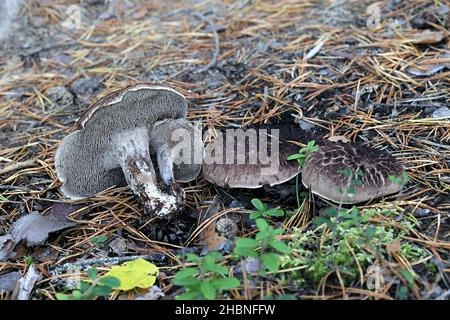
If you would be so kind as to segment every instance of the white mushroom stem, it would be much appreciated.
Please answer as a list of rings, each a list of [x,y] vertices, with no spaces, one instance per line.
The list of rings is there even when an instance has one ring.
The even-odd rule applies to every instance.
[[[167,143],[163,143],[163,144],[156,146],[156,153],[158,166],[161,178],[166,185],[170,185],[174,183],[173,170],[173,161],[171,155],[171,151]]]
[[[127,130],[114,136],[117,156],[117,160],[120,164],[128,184],[143,206],[145,211],[160,218],[168,218],[175,212],[180,211],[184,206],[184,191],[176,185],[166,186],[162,192],[158,186],[154,168],[149,153],[149,139],[148,130],[144,128],[136,128],[131,130]]]

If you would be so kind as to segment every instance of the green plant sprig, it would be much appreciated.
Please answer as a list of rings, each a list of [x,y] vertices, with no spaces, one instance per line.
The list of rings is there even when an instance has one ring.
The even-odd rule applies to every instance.
[[[71,295],[60,293],[56,293],[57,300],[93,300],[99,297],[107,297],[112,291],[112,290],[120,285],[120,280],[114,277],[97,277],[98,272],[96,268],[90,268],[87,272],[88,277],[91,281],[91,283],[84,281],[80,281],[80,285],[78,289],[72,291]]]
[[[277,238],[275,237],[283,234],[284,230],[280,228],[275,229],[274,227],[270,226],[266,220],[262,219],[257,219],[256,224],[259,230],[255,237],[256,238],[240,238],[236,239],[235,246],[233,253],[235,256],[244,258],[251,257],[258,259],[263,264],[263,268],[259,269],[261,274],[265,274],[267,269],[272,272],[276,272],[279,271],[280,261],[279,253],[284,254],[289,254],[291,250],[283,241],[275,239]]]
[[[319,147],[315,142],[316,141],[312,140],[308,142],[306,146],[300,149],[298,153],[288,156],[287,160],[297,160],[301,168],[309,158],[317,151],[318,151]]]
[[[238,279],[234,277],[227,276],[230,268],[219,264],[224,259],[223,255],[218,252],[211,251],[203,257],[199,257],[198,255],[191,253],[186,254],[186,260],[197,264],[197,266],[185,268],[177,272],[173,280],[173,284],[184,287],[186,292],[175,297],[177,300],[216,299],[223,291],[239,287],[240,283]]]

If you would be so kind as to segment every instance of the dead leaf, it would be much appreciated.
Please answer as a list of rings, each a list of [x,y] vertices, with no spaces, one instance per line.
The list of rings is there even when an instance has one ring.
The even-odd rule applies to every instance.
[[[450,68],[450,54],[442,54],[436,59],[430,59],[423,61],[419,62],[417,65],[409,67],[406,70],[407,73],[417,76],[430,76],[446,68]]]
[[[51,210],[51,214],[55,216],[67,217],[71,214],[84,207],[86,205],[76,204],[72,204],[61,202],[57,202],[52,206]]]
[[[9,259],[14,257],[15,255],[13,252],[15,245],[15,243],[12,238],[11,235],[7,234],[8,235],[1,236],[0,239],[0,261],[5,261]]]
[[[401,243],[399,239],[395,239],[392,243],[388,243],[386,244],[386,248],[387,252],[391,255],[394,255],[400,252],[401,252]]]
[[[10,233],[14,242],[18,244],[21,240],[25,240],[27,245],[30,246],[41,244],[47,239],[50,233],[64,229],[75,225],[75,223],[70,221],[64,216],[50,214],[45,217],[36,211],[22,217],[12,225]]]
[[[160,298],[165,296],[164,294],[158,286],[153,286],[144,294],[137,294],[135,300],[157,300]]]
[[[127,252],[127,242],[125,239],[121,238],[116,238],[109,242],[108,244],[109,248],[116,254],[120,256],[125,255],[123,254]]]
[[[260,260],[253,257],[247,257],[247,258],[244,262],[243,260],[245,271],[248,273],[253,273],[259,271],[261,267],[261,262]]]
[[[438,43],[444,39],[445,35],[445,33],[441,31],[425,30],[421,31],[412,32],[405,34],[405,38],[404,42],[406,42],[416,44],[433,44]]]
[[[429,64],[431,65],[423,65],[419,67],[410,67],[405,70],[410,74],[417,76],[430,76],[445,68],[445,66],[443,65],[433,65]]]
[[[228,239],[218,234],[216,230],[216,225],[214,217],[219,211],[221,203],[217,195],[211,202],[203,218],[203,223],[206,219],[213,218],[213,221],[208,224],[202,231],[199,236],[199,243],[206,246],[203,249],[202,253],[205,253],[210,250],[221,250],[225,245]]]
[[[444,106],[437,109],[432,113],[432,118],[434,119],[438,119],[442,118],[442,119],[446,118],[450,118],[450,110],[449,108]]]
[[[15,272],[11,272],[1,275],[0,276],[0,292],[4,292],[8,293],[13,292],[21,275],[20,272],[16,271]]]
[[[216,232],[215,223],[210,223],[203,231],[200,235],[200,243],[206,245],[209,251],[210,250],[221,250],[227,241],[225,237],[220,235]]]
[[[58,257],[60,252],[53,247],[52,246],[44,245],[45,246],[40,246],[36,247],[31,255],[34,259],[34,260],[38,262],[42,262],[55,261]]]

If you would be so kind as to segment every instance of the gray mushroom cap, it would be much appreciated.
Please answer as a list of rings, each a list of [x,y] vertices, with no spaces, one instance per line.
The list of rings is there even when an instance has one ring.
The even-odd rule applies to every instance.
[[[183,95],[170,88],[143,84],[138,84],[117,91],[100,100],[89,108],[77,123],[78,130],[65,137],[60,144],[56,152],[55,163],[58,178],[63,182],[61,190],[66,197],[76,199],[88,197],[113,186],[122,185],[126,183],[119,157],[121,150],[116,150],[120,137],[125,137],[134,144],[139,138],[139,145],[149,147],[149,133],[154,123],[160,120],[170,118],[184,118],[187,113],[187,102]],[[149,152],[143,149],[138,151],[144,154]],[[131,136],[127,135],[129,131]]]
[[[351,143],[335,142],[329,142],[325,141],[320,142],[319,150],[312,155],[305,163],[302,169],[302,183],[314,193],[323,198],[336,202],[340,202],[348,204],[363,202],[376,198],[398,192],[403,186],[395,183],[389,179],[390,176],[403,177],[404,173],[404,169],[398,161],[387,152]],[[350,180],[360,180],[352,184]]]
[[[232,152],[238,153],[237,146],[237,140],[234,141],[234,146],[230,146],[217,141],[209,144],[205,148],[205,153],[202,173],[206,180],[221,187],[254,189],[267,185],[272,186],[281,184],[291,179],[297,175],[299,171],[299,167],[297,161],[288,161],[286,157],[298,151],[298,146],[286,141],[280,141],[276,137],[271,136],[272,141],[268,149],[269,158],[275,160],[274,163],[267,163],[259,157],[258,151],[259,149],[246,146],[245,151],[245,163],[227,163],[226,159],[226,154]],[[212,160],[215,149],[223,149],[223,158],[220,163]],[[279,145],[277,154],[273,153],[273,157],[271,147],[274,143]],[[254,156],[257,162],[249,161]],[[264,133],[258,132],[259,135]]]

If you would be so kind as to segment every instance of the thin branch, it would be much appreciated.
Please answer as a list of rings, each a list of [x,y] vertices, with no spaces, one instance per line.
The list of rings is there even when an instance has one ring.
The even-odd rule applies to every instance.
[[[213,21],[202,14],[195,12],[191,12],[190,14],[195,17],[206,22],[210,27],[212,31],[214,39],[215,50],[211,61],[205,66],[194,71],[194,73],[201,73],[206,71],[213,67],[217,64],[217,59],[220,53],[220,43],[219,36],[217,30]]]

